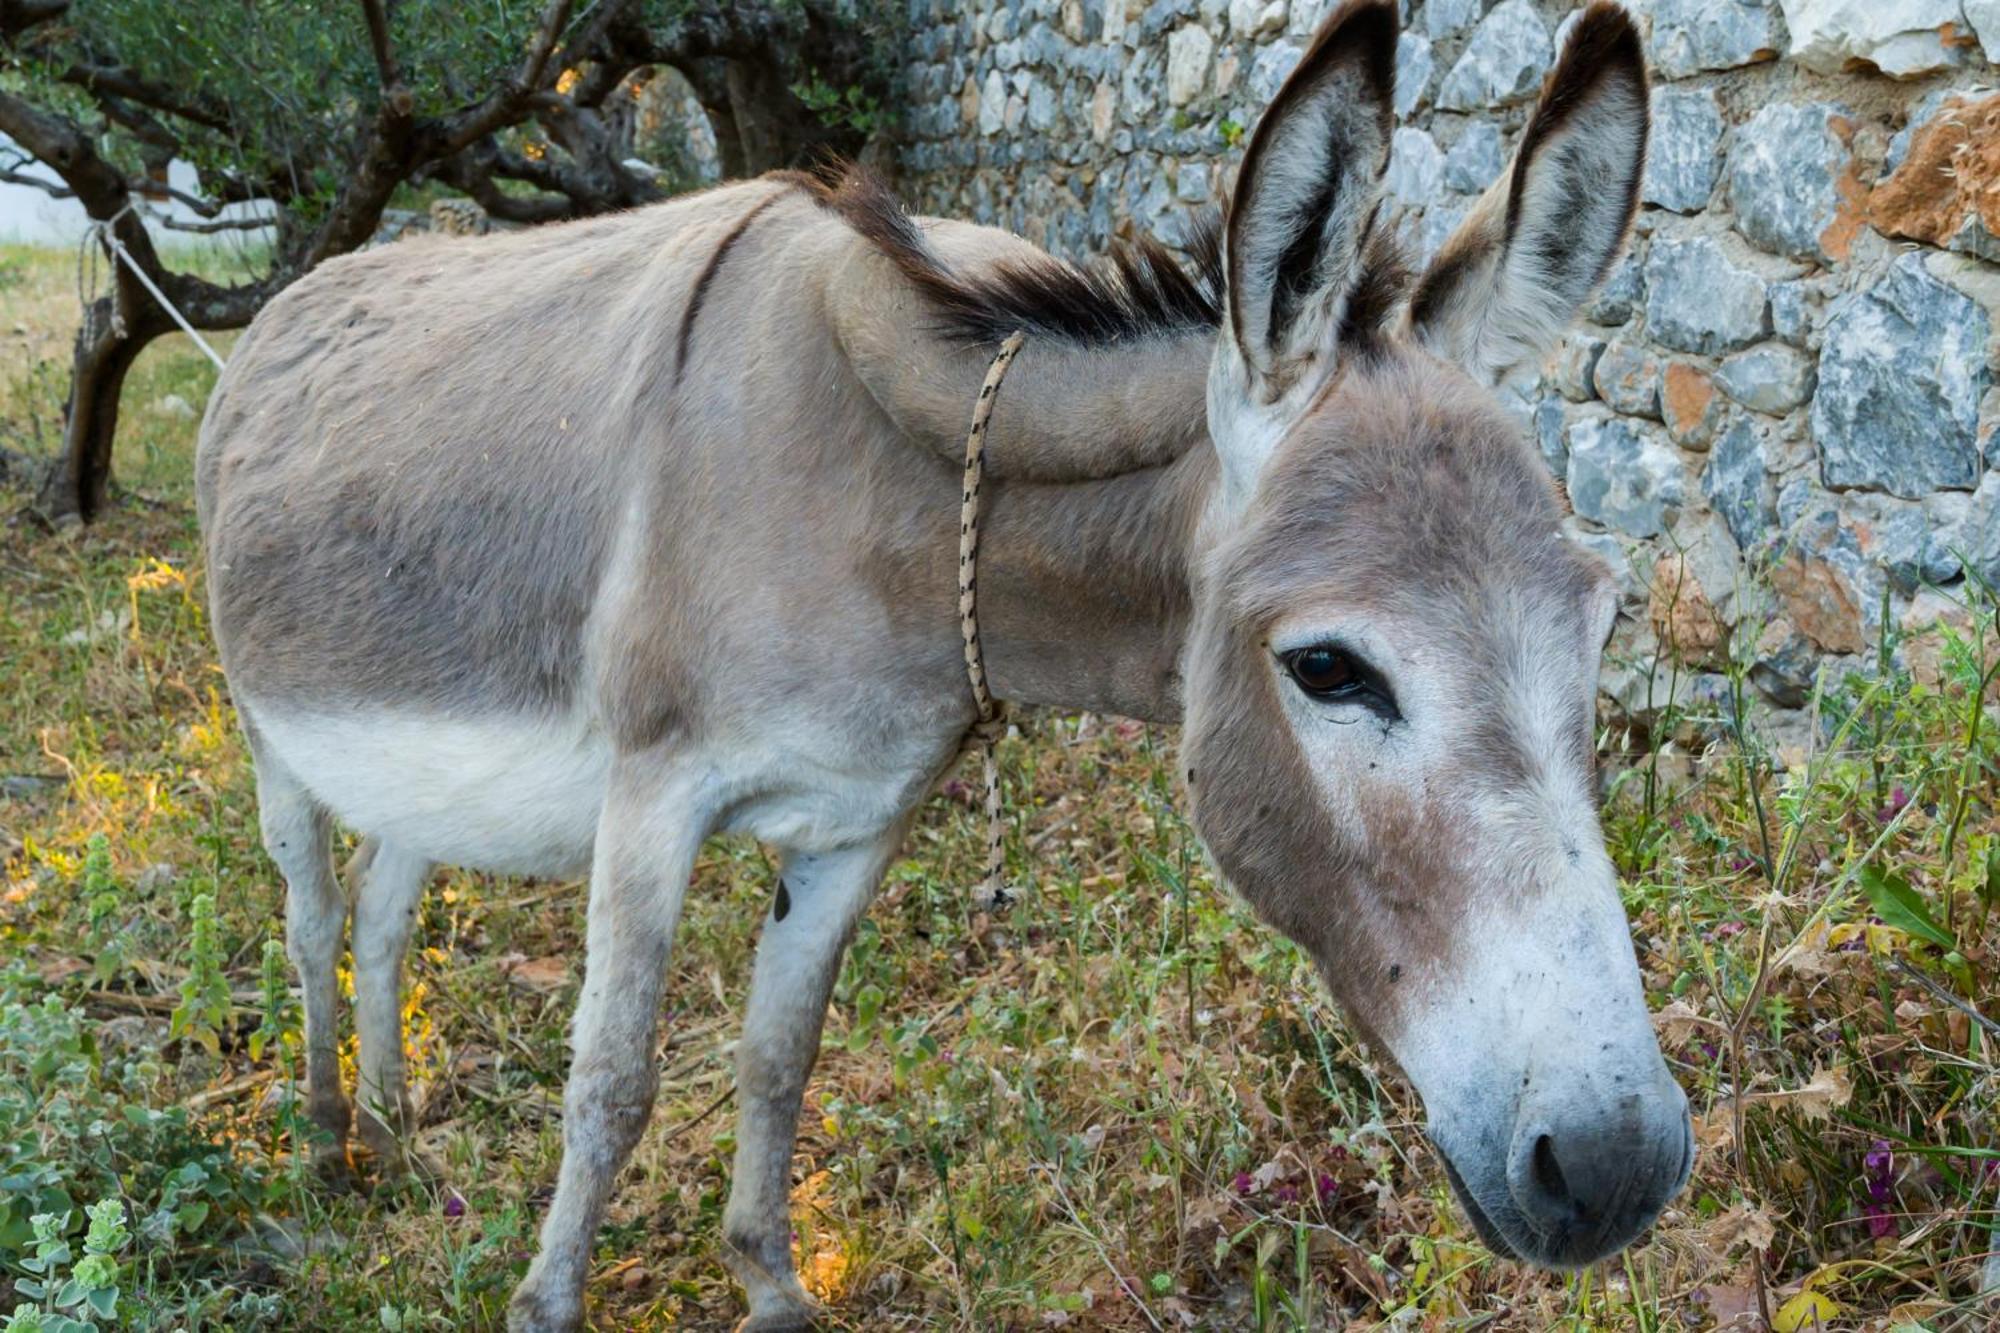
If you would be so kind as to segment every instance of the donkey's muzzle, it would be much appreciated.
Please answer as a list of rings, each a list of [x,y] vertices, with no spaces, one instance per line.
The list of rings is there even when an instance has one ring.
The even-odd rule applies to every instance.
[[[1520,1099],[1511,1132],[1456,1134],[1434,1123],[1433,1139],[1443,1154],[1450,1182],[1484,1242],[1501,1255],[1546,1268],[1579,1268],[1619,1251],[1639,1237],[1684,1185],[1692,1167],[1693,1141],[1686,1097],[1663,1069],[1639,1089],[1619,1081],[1602,1096],[1530,1094]]]
[[[1627,1246],[1643,1232],[1684,1185],[1692,1166],[1692,1134],[1686,1096],[1663,1070],[1649,1088],[1618,1091],[1601,1099],[1525,1098],[1513,1135],[1506,1167],[1507,1193],[1519,1216],[1522,1234],[1507,1238],[1522,1259],[1545,1266],[1574,1267],[1592,1263]]]

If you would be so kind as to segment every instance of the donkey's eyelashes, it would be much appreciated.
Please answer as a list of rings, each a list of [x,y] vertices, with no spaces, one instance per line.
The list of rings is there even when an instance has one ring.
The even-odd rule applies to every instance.
[[[1400,717],[1392,691],[1380,673],[1346,647],[1336,643],[1315,643],[1280,653],[1280,659],[1295,685],[1309,697],[1326,702],[1359,703],[1387,717]]]

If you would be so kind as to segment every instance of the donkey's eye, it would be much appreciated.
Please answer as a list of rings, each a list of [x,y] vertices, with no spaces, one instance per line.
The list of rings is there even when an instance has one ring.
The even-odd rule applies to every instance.
[[[1281,661],[1297,686],[1310,697],[1322,701],[1359,703],[1391,720],[1400,716],[1387,682],[1368,663],[1336,644],[1322,643],[1295,649],[1281,655]]]
[[[1286,653],[1284,661],[1295,682],[1307,693],[1318,698],[1339,700],[1356,697],[1367,691],[1368,685],[1363,669],[1349,653],[1329,645],[1313,645]]]

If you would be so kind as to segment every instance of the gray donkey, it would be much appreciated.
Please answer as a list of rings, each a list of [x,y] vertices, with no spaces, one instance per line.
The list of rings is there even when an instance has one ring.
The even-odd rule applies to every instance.
[[[768,176],[632,213],[476,241],[416,241],[331,262],[270,304],[243,339],[211,402],[197,460],[216,637],[255,761],[266,845],[288,882],[288,947],[303,979],[311,1115],[339,1139],[350,1125],[336,1061],[336,961],[349,908],[329,861],[334,818],[377,844],[352,903],[363,1135],[389,1151],[408,1127],[398,1011],[400,961],[433,863],[590,878],[586,965],[563,1115],[563,1161],[534,1262],[510,1305],[515,1330],[575,1329],[606,1196],[649,1119],[662,981],[697,849],[715,831],[744,831],[777,846],[783,877],[762,929],[738,1059],[739,1139],[723,1234],[756,1330],[805,1328],[813,1310],[793,1271],[787,1203],[796,1124],[842,950],[926,794],[951,764],[973,715],[955,607],[960,448],[989,350],[1012,329],[1029,334],[991,425],[980,601],[988,669],[1003,699],[1179,723],[1192,821],[1227,881],[1311,955],[1354,1023],[1413,1080],[1456,1195],[1494,1251],[1540,1265],[1582,1265],[1631,1242],[1684,1183],[1692,1155],[1686,1103],[1659,1055],[1593,799],[1594,681],[1617,599],[1607,570],[1563,536],[1558,491],[1486,386],[1548,346],[1618,253],[1634,212],[1647,135],[1647,78],[1633,25],[1603,2],[1576,21],[1508,172],[1421,276],[1399,268],[1377,208],[1392,129],[1395,0],[1352,0],[1330,18],[1251,139],[1224,226],[1187,270],[1149,244],[1084,272],[996,230],[908,217],[870,177]]]

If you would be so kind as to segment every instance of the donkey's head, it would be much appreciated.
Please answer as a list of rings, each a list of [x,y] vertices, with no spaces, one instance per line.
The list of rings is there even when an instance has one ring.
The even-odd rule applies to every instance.
[[[1538,457],[1486,386],[1551,341],[1615,258],[1633,216],[1647,133],[1647,80],[1636,34],[1622,11],[1597,3],[1579,18],[1523,137],[1517,160],[1403,301],[1373,231],[1391,132],[1395,0],[1367,0],[1336,12],[1266,114],[1245,157],[1226,228],[1228,313],[1210,373],[1207,415],[1220,466],[1187,661],[1186,758],[1197,827],[1223,871],[1265,918],[1306,947],[1349,1013],[1415,1082],[1457,1193],[1489,1245],[1544,1266],[1585,1264],[1630,1242],[1685,1182],[1692,1151],[1685,1098],[1666,1070],[1653,1034],[1593,795],[1593,716],[1600,650],[1616,612],[1610,572],[1562,535],[1559,497]]]

